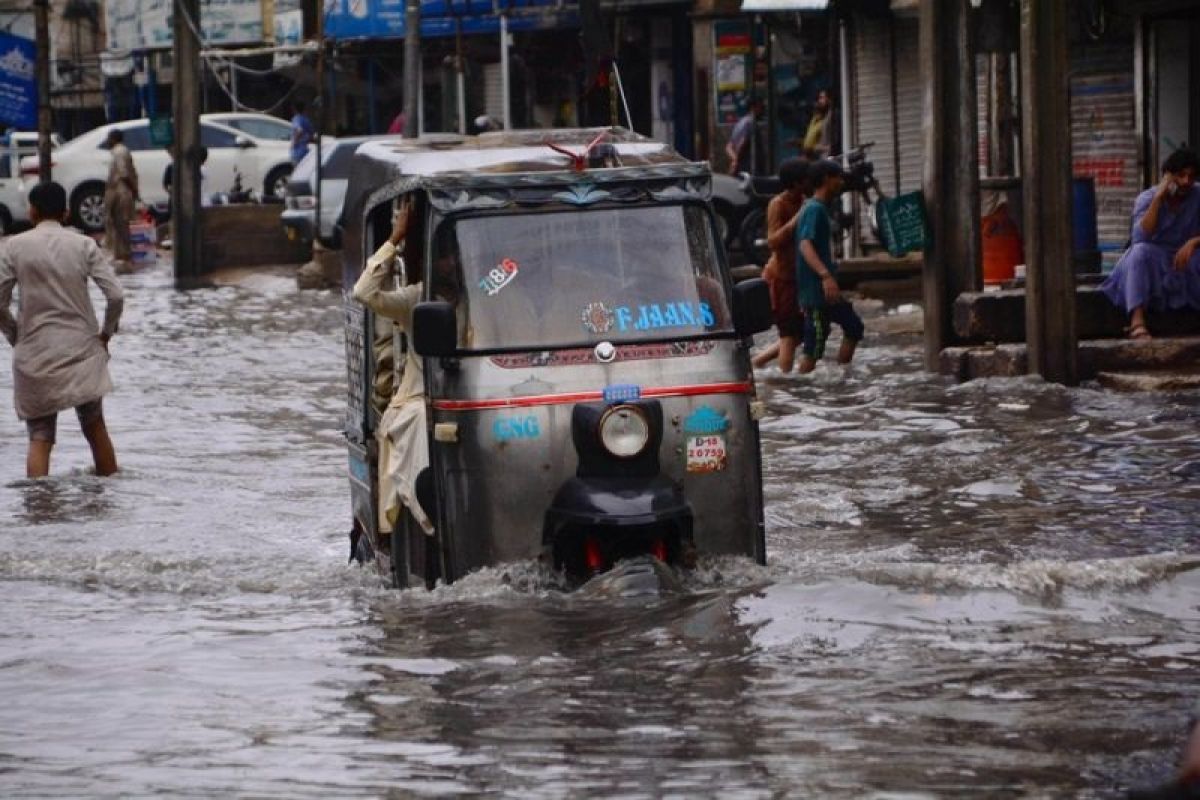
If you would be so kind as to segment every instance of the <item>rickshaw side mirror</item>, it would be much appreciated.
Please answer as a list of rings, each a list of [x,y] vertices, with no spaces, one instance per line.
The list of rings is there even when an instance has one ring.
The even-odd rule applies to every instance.
[[[412,341],[416,353],[424,357],[451,357],[457,353],[457,331],[456,314],[453,304],[443,301],[424,301],[414,307]]]
[[[740,281],[733,288],[733,315],[734,329],[739,336],[746,337],[767,330],[772,324],[772,319],[769,288],[765,280],[757,278]]]

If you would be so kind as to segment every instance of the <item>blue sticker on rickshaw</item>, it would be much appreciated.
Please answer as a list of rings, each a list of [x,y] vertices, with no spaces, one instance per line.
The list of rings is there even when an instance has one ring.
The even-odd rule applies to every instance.
[[[615,402],[636,400],[640,398],[641,394],[641,389],[639,385],[631,384],[616,384],[605,387],[603,391],[603,400],[610,403]]]
[[[684,327],[712,327],[716,320],[710,304],[705,302],[678,301],[678,302],[653,303],[634,306],[618,306],[614,309],[617,331],[624,332],[630,330],[640,331]]]
[[[502,442],[517,440],[540,438],[541,434],[539,422],[536,416],[531,415],[520,417],[509,417],[497,418],[493,423],[493,434],[496,440]]]

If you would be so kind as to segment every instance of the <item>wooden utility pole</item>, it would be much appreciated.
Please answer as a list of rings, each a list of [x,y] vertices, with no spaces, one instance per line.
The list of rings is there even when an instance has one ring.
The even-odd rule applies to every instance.
[[[34,0],[35,22],[36,68],[39,181],[46,182],[51,180],[51,152],[52,114],[50,98],[50,57],[48,7],[48,0]]]
[[[1022,87],[1022,160],[1023,170],[1026,270],[1026,334],[1029,370],[1051,381],[1072,385],[1078,383],[1075,281],[1072,264],[1071,195],[1071,145],[1070,141],[1067,50],[1068,34],[1066,5],[1058,0],[1022,0],[1020,30],[1021,43],[1020,64]]]
[[[978,170],[975,65],[967,0],[920,0],[920,60],[923,86],[924,196],[929,236],[925,249],[923,273],[924,299],[925,365],[928,370],[936,371],[941,350],[953,342],[952,311],[954,300],[963,292],[982,289]]]
[[[419,108],[418,103],[420,92],[420,0],[406,0],[405,9],[404,73],[403,78],[404,86],[403,107],[405,118],[403,135],[408,138],[415,138],[419,131]]]
[[[314,224],[313,240],[315,245],[319,243],[321,234],[323,173],[322,160],[322,134],[326,127],[328,118],[326,110],[328,100],[325,89],[327,80],[324,29],[323,3],[317,16],[316,37],[318,46],[317,57],[317,96],[315,113],[316,119],[316,136],[313,145],[315,149],[314,185],[313,189],[315,197]]]
[[[174,165],[171,190],[175,284],[178,289],[193,288],[200,285],[203,270],[200,207],[200,43],[197,36],[200,22],[200,0],[173,0],[173,39],[175,74],[173,97],[173,119],[174,139],[171,151]]]

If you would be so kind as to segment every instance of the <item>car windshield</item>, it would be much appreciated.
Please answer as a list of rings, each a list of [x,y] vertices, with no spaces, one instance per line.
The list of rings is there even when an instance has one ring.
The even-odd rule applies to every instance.
[[[281,141],[290,141],[291,129],[289,124],[281,120],[264,119],[255,117],[226,117],[213,120],[236,129],[248,135],[261,139]]]
[[[611,208],[469,217],[440,227],[434,247],[434,295],[459,301],[459,314],[467,313],[468,348],[479,349],[575,346],[601,341],[661,340],[731,331],[730,314],[707,213],[699,204]]]

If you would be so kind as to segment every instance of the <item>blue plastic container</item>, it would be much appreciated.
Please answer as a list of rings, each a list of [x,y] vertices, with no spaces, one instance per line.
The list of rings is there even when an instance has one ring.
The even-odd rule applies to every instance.
[[[1095,179],[1089,176],[1074,178],[1072,184],[1072,259],[1076,273],[1099,272],[1101,259],[1098,242]]]

